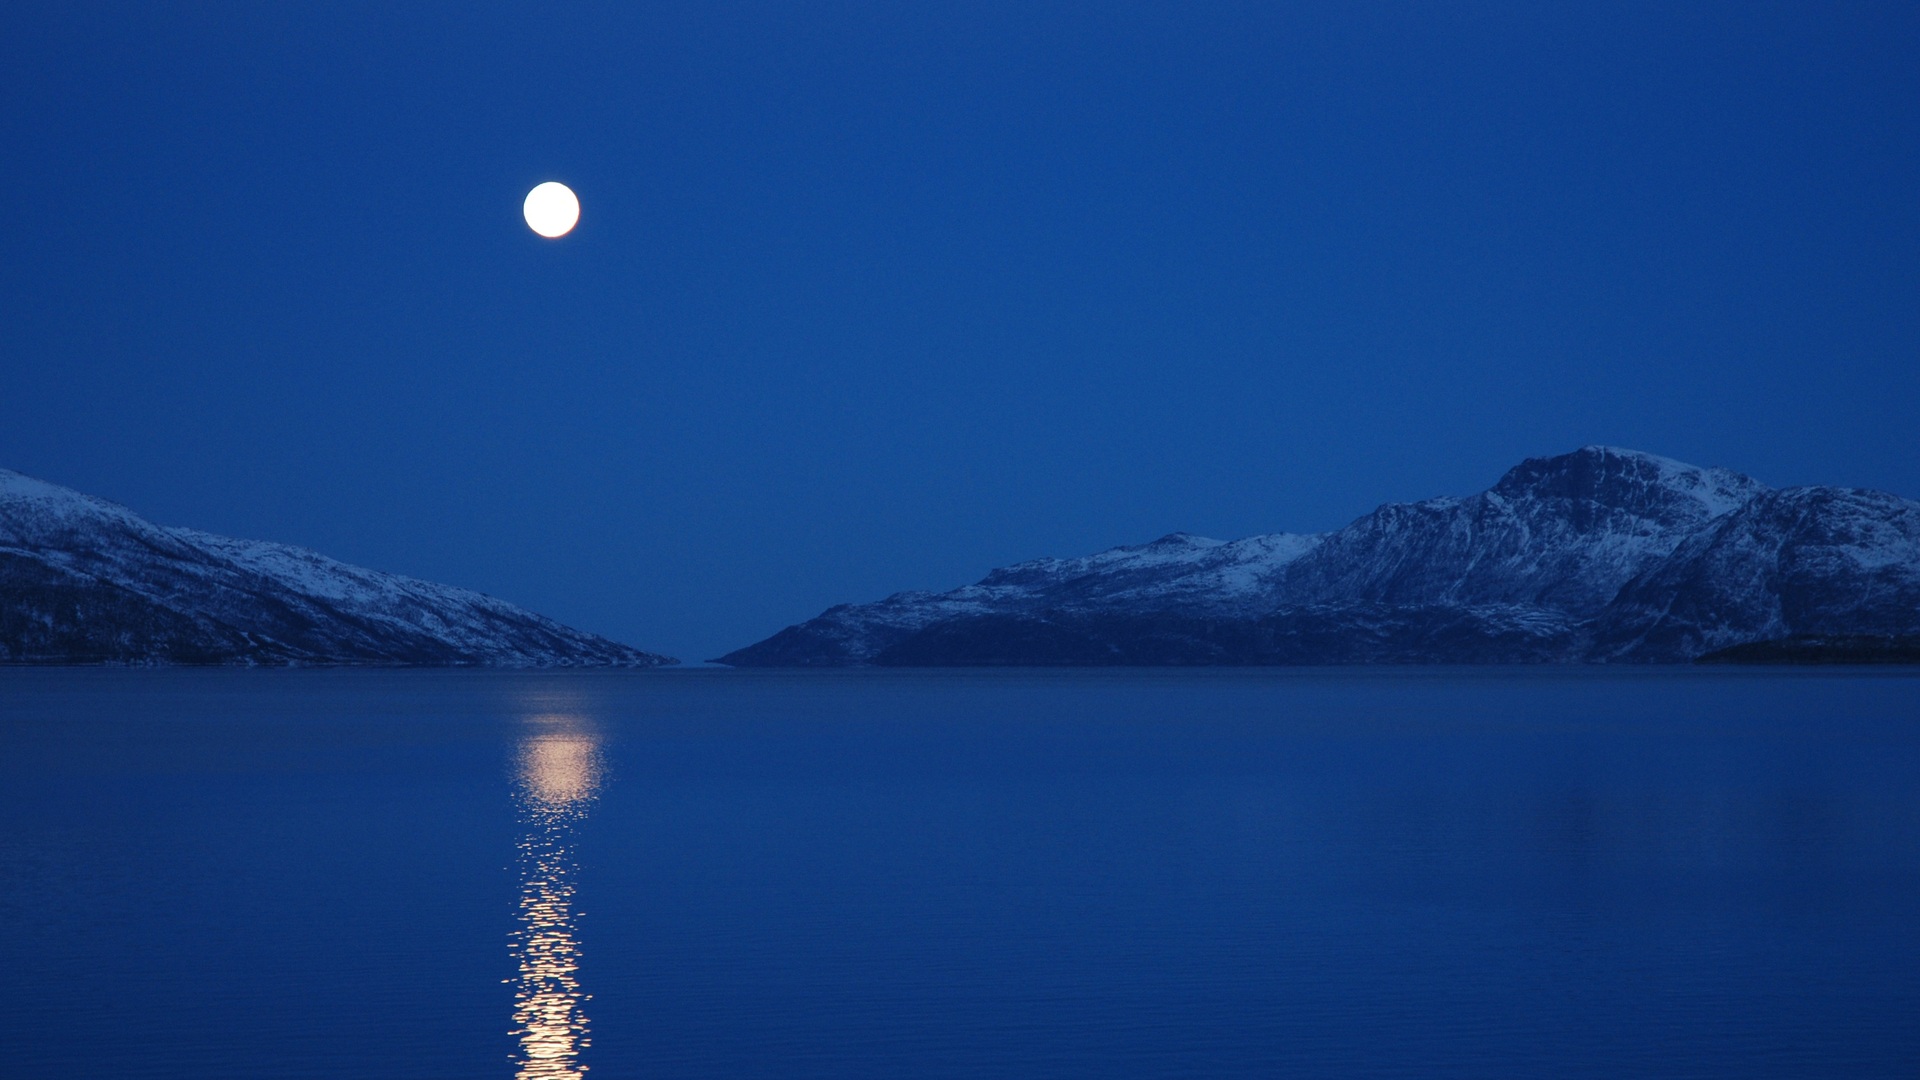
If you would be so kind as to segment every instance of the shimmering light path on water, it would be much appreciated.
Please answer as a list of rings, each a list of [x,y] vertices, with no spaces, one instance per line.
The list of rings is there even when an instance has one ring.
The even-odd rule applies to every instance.
[[[520,1041],[518,1080],[578,1080],[584,1073],[580,1057],[590,1044],[584,994],[579,981],[580,949],[573,909],[576,870],[572,831],[600,786],[599,742],[583,719],[559,713],[536,715],[529,723],[536,730],[520,743],[517,794],[527,831],[520,843],[520,928],[513,937],[519,972],[515,993],[514,1032]]]
[[[0,1074],[146,1078],[515,1077],[1912,1077],[1920,1053],[1920,680],[1913,673],[1676,671],[1336,672],[556,673],[0,670]]]

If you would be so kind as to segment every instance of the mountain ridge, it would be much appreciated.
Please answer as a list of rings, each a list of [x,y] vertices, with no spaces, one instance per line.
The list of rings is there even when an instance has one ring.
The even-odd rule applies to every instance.
[[[582,632],[482,593],[347,564],[304,548],[153,524],[122,505],[0,468],[0,663],[386,664],[416,666],[659,666],[677,661]]]
[[[1770,638],[1920,633],[1920,505],[1889,494],[1838,488],[1773,489],[1731,469],[1700,467],[1635,450],[1594,444],[1563,455],[1526,459],[1479,494],[1382,505],[1341,529],[1319,534],[1271,534],[1224,542],[1177,532],[1152,542],[1069,559],[1036,559],[992,571],[977,583],[941,593],[899,593],[868,604],[842,604],[716,661],[737,666],[1124,664],[1687,662],[1710,652]]]

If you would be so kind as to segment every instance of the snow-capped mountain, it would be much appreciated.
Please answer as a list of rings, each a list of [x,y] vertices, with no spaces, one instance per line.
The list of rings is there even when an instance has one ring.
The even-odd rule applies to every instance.
[[[357,663],[524,666],[654,666],[675,661],[573,629],[477,592],[351,566],[301,548],[154,525],[119,505],[6,470],[0,470],[0,663]]]
[[[1754,642],[1798,639],[1898,638],[1920,634],[1920,503],[1879,492],[1825,487],[1803,487],[1766,492],[1690,537],[1660,565],[1623,586],[1598,629],[1597,655],[1630,660],[1694,655]]]
[[[1383,506],[1335,533],[1260,536],[1227,543],[1181,534],[1076,559],[1041,559],[994,571],[977,584],[943,593],[901,593],[871,604],[843,605],[720,659],[734,665],[1423,663],[1612,661],[1679,662],[1743,642],[1804,637],[1899,637],[1920,634],[1920,504],[1880,493],[1831,488],[1773,490],[1742,474],[1610,447],[1592,446],[1558,457],[1527,460],[1479,495]]]

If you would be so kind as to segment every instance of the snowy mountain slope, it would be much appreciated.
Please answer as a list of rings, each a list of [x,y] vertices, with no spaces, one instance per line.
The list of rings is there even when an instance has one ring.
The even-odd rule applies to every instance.
[[[122,506],[0,469],[0,662],[342,663],[651,666],[672,661],[584,633],[480,593],[351,566],[304,549],[154,525]]]
[[[943,593],[903,592],[871,604],[836,606],[818,617],[722,660],[764,666],[828,666],[872,662],[887,650],[932,627],[949,627],[972,619],[1073,612],[1096,613],[1125,609],[1241,617],[1254,611],[1287,565],[1315,547],[1323,538],[1317,535],[1271,534],[1228,543],[1177,532],[1145,545],[1122,547],[1074,559],[1042,558],[995,570],[978,583]],[[735,660],[750,651],[755,659]]]
[[[1600,620],[1598,650],[1606,658],[1626,660],[1700,654],[1750,642],[1800,637],[1897,636],[1920,633],[1920,503],[1879,492],[1825,487],[1801,487],[1766,493],[1692,538],[1668,559],[1627,585]]]
[[[1648,454],[1596,446],[1553,458],[1531,459],[1508,471],[1492,489],[1471,497],[1386,505],[1334,534],[1309,557],[1289,570],[1284,590],[1274,598],[1288,604],[1336,603],[1355,597],[1393,606],[1507,604],[1533,606],[1579,618],[1595,616],[1628,580],[1665,557],[1704,524],[1735,509],[1766,488],[1751,479],[1722,469],[1701,469]]]
[[[1682,661],[1730,643],[1791,634],[1910,633],[1920,629],[1920,602],[1909,586],[1920,571],[1910,503],[1891,496],[1820,488],[1775,492],[1738,472],[1701,468],[1635,451],[1593,445],[1561,456],[1527,460],[1479,495],[1383,506],[1333,534],[1280,534],[1225,543],[1179,534],[1078,559],[1042,559],[994,571],[977,584],[943,593],[902,593],[872,604],[841,606],[720,659],[741,666],[877,664],[1154,664],[1547,662],[1589,660]],[[1767,552],[1786,559],[1794,574],[1761,573],[1749,565]]]

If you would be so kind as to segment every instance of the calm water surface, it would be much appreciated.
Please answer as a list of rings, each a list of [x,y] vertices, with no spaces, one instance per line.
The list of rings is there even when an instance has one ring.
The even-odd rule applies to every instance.
[[[1920,676],[1899,672],[1456,672],[592,673],[0,670],[0,1076],[197,1078],[398,1077],[1914,1077],[1920,1063]]]

